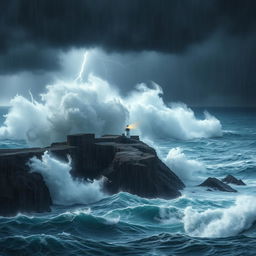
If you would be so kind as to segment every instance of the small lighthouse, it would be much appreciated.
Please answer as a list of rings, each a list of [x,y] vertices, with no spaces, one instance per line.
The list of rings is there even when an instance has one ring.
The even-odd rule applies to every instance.
[[[125,136],[128,138],[130,138],[130,129],[128,124],[125,129]]]

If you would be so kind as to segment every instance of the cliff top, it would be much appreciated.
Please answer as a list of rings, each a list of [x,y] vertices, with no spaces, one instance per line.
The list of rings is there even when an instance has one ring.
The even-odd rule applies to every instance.
[[[124,137],[126,136],[116,135],[104,135],[101,137],[95,138],[95,134],[91,134],[83,133],[85,134],[80,134],[68,135],[67,140],[66,142],[56,142],[51,144],[51,146],[40,148],[41,147],[26,148],[4,149],[0,149],[0,157],[5,156],[21,154],[38,153],[42,153],[47,150],[53,151],[64,150],[68,150],[73,148],[77,146],[79,146],[79,141],[80,143],[81,141],[84,146],[93,144],[104,145],[116,143],[126,144],[131,143],[135,143],[139,141],[139,136],[131,136],[131,139]]]

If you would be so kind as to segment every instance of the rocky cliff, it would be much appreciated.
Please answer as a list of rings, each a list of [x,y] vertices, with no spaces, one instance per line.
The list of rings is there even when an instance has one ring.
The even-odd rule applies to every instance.
[[[47,150],[56,157],[65,160],[68,153],[72,158],[72,175],[75,177],[81,177],[87,179],[97,179],[105,176],[103,187],[104,191],[111,194],[124,191],[144,197],[150,198],[154,198],[158,197],[172,199],[181,195],[179,190],[184,189],[184,184],[157,156],[155,150],[139,140],[137,136],[131,138],[127,138],[123,136],[104,136],[100,138],[95,138],[93,134],[68,135],[67,142],[59,143],[53,143],[50,147],[42,148],[4,150],[0,150],[0,215],[13,215],[19,212],[38,212],[49,211],[52,203],[51,197],[48,189],[43,179],[39,174],[31,173],[27,165],[28,160],[34,156],[40,157]]]
[[[73,148],[68,146],[64,147],[39,148],[21,149],[4,149],[0,150],[0,216],[7,216],[14,215],[20,212],[43,212],[50,211],[50,207],[52,203],[51,197],[48,189],[41,175],[36,173],[31,173],[31,172],[27,164],[29,159],[35,156],[40,157],[47,149],[51,149],[51,152],[56,155],[63,158],[73,150]]]

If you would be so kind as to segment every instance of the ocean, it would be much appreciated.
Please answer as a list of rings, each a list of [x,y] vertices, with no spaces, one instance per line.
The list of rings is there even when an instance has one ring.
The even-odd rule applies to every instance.
[[[95,195],[100,192],[95,188],[91,188],[97,200],[89,203],[78,201],[75,205],[69,204],[59,195],[58,204],[53,205],[51,213],[31,214],[19,214],[14,217],[0,217],[0,256],[15,255],[19,256],[36,255],[164,255],[224,255],[241,256],[256,255],[256,136],[256,109],[250,108],[205,108],[220,121],[222,128],[222,134],[218,136],[182,139],[168,137],[160,135],[145,141],[154,145],[160,158],[167,163],[186,184],[181,197],[174,200],[148,199],[122,192],[114,195]],[[212,191],[196,186],[209,177],[223,178],[226,174],[231,174],[245,182],[247,186],[238,186],[232,185],[239,193],[233,193]],[[0,148],[16,148],[29,146],[25,140],[1,137],[0,142]],[[192,108],[197,119],[202,118],[203,108]],[[7,113],[8,108],[1,108],[1,126],[5,119],[2,115]],[[48,184],[56,193],[63,188],[56,188],[54,184]],[[73,181],[69,180],[65,184],[72,186]],[[81,196],[77,190],[75,197]],[[84,193],[90,193],[88,188]]]

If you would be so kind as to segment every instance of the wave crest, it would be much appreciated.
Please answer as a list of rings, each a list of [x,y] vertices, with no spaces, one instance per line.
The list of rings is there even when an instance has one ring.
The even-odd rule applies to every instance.
[[[251,227],[256,220],[256,204],[255,197],[251,196],[241,196],[236,199],[235,205],[234,205],[229,208],[225,209],[210,209],[202,212],[198,212],[191,207],[187,207],[184,212],[184,226],[185,230],[188,234],[192,236],[203,237],[227,237],[236,235],[245,230]]]
[[[47,150],[43,155],[41,160],[36,157],[30,158],[29,165],[32,171],[40,173],[43,177],[48,187],[54,204],[65,205],[81,204],[85,204],[97,201],[104,197],[101,191],[101,181],[95,181],[92,183],[73,179],[70,173],[71,168],[71,157],[68,163],[62,162],[55,158],[50,156]]]
[[[165,157],[165,162],[171,170],[175,172],[175,173],[180,179],[186,183],[186,182],[193,181],[198,181],[198,176],[194,174],[196,173],[203,173],[207,170],[206,169],[203,163],[199,162],[198,160],[194,160],[188,159],[186,155],[183,152],[182,148],[178,147],[170,150],[166,158]]]
[[[41,95],[41,101],[37,102],[32,97],[31,101],[21,96],[17,96],[10,102],[11,108],[5,118],[4,124],[0,129],[0,137],[5,138],[24,139],[31,145],[46,146],[53,142],[61,141],[65,140],[67,134],[84,132],[92,132],[101,135],[104,133],[114,133],[121,134],[126,124],[130,122],[140,124],[136,132],[143,137],[166,137],[180,139],[189,139],[205,137],[222,136],[222,130],[220,121],[208,113],[205,113],[205,117],[201,120],[196,118],[194,112],[184,104],[166,105],[161,97],[162,91],[161,87],[155,84],[150,88],[143,84],[138,85],[127,97],[122,97],[110,84],[95,76],[89,75],[88,81],[84,83],[75,81],[69,82],[59,81],[52,85],[47,85],[45,93]]]

